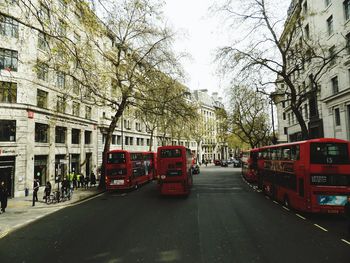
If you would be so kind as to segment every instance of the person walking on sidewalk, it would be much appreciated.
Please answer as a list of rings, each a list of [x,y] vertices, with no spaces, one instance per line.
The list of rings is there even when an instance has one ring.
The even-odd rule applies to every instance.
[[[91,179],[90,177],[91,183],[90,184],[91,186],[95,186],[96,184],[96,177],[93,171],[91,174]]]
[[[38,198],[37,194],[39,189],[39,183],[37,179],[34,179],[33,188],[33,202],[32,206],[35,206],[35,202],[38,201]]]
[[[45,192],[45,201],[47,204],[50,195],[51,193],[51,191],[52,187],[50,182],[48,181],[46,184],[44,192]]]
[[[0,214],[5,212],[6,206],[7,208],[8,191],[4,181],[1,181],[0,186],[0,195],[1,209]]]

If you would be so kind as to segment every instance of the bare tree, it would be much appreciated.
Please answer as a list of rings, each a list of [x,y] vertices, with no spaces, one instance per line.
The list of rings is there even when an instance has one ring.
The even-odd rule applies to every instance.
[[[229,22],[232,18],[234,23],[230,24],[232,30],[237,29],[242,37],[236,40],[232,45],[228,45],[220,49],[217,54],[217,58],[225,73],[234,73],[235,81],[248,82],[249,86],[256,85],[258,91],[269,93],[274,85],[285,86],[278,90],[279,95],[284,95],[284,101],[288,101],[292,110],[301,128],[302,139],[307,139],[310,135],[300,107],[305,100],[316,96],[320,88],[320,80],[343,50],[345,46],[332,47],[327,41],[327,36],[315,33],[313,38],[309,38],[309,29],[303,25],[305,15],[302,11],[302,1],[292,1],[286,18],[276,15],[282,8],[283,1],[279,2],[266,0],[252,0],[242,1],[228,0],[214,7],[215,11],[223,13]],[[278,10],[275,14],[272,10]]]

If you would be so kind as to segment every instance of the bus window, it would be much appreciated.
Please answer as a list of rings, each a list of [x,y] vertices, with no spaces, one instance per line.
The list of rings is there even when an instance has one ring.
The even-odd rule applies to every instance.
[[[300,156],[299,156],[300,154],[299,145],[294,145],[296,146],[291,146],[291,160],[299,160]]]
[[[348,151],[347,144],[343,143],[311,143],[310,148],[310,157],[311,163],[320,164],[345,164],[349,163],[349,155]]]
[[[181,150],[179,149],[162,149],[160,153],[160,157],[163,158],[176,158],[181,157]]]
[[[291,158],[291,151],[289,147],[286,147],[282,148],[282,159],[285,160],[290,160]]]
[[[108,154],[107,163],[113,164],[113,163],[115,164],[124,163],[126,162],[125,158],[125,154],[123,153],[110,153]]]

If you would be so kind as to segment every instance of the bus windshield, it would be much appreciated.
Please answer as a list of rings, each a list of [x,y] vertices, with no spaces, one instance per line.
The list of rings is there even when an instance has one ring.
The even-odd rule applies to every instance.
[[[181,149],[162,149],[160,153],[161,158],[174,158],[181,157]]]
[[[349,155],[348,148],[347,144],[343,143],[311,143],[310,150],[310,162],[314,164],[348,164],[349,162]]]
[[[107,159],[107,163],[111,164],[115,164],[124,163],[126,162],[125,155],[125,153],[121,153],[117,152],[119,153],[109,153]]]

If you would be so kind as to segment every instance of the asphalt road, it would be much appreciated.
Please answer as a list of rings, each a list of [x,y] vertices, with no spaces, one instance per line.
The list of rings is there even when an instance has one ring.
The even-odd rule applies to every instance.
[[[315,262],[350,263],[350,245],[346,243],[345,237],[346,225],[344,219],[338,216],[319,216],[303,214],[288,210],[270,200],[243,181],[238,168],[202,167],[201,175],[195,175],[193,191],[189,197],[162,197],[158,195],[156,183],[147,184],[136,191],[125,193],[108,193],[77,205],[63,209],[12,233],[0,240],[0,262],[118,262],[262,262],[271,263],[305,262],[310,263]]]

